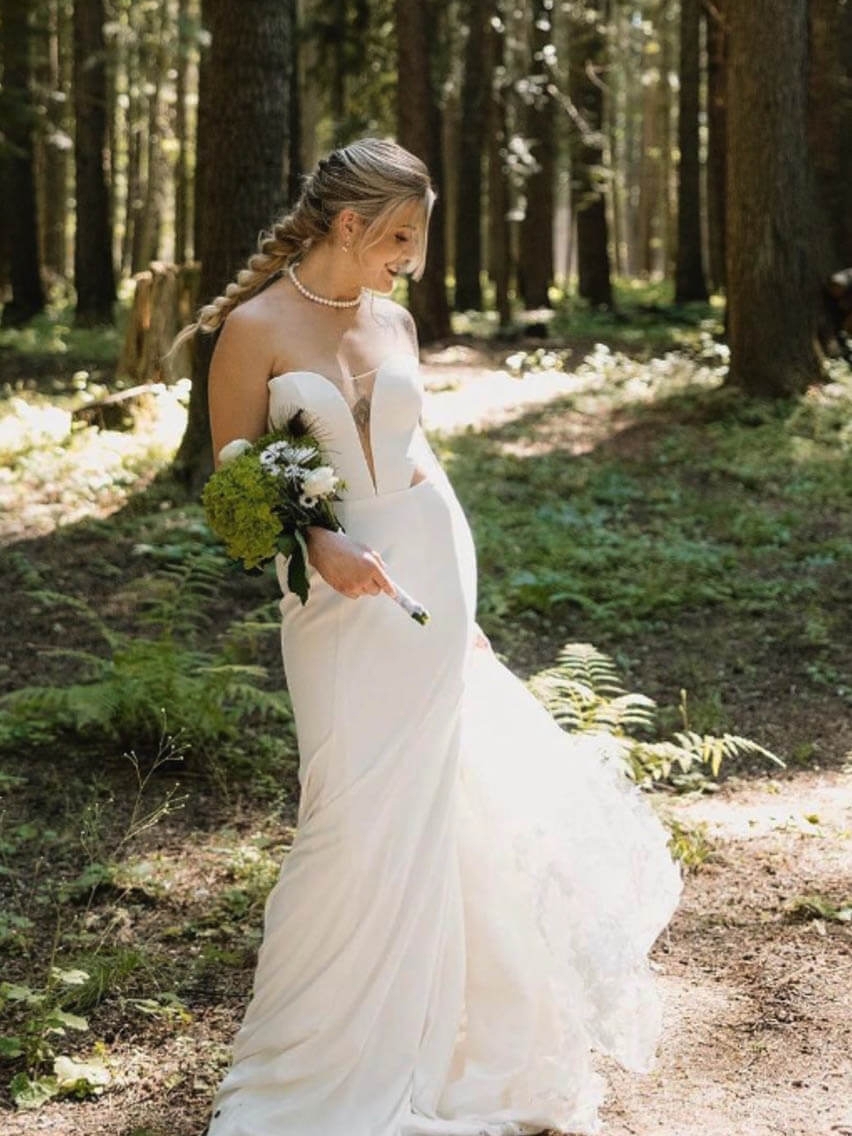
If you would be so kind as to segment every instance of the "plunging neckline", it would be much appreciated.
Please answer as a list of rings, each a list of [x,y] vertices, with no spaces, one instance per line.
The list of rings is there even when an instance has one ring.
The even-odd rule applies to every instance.
[[[350,404],[337,382],[321,372],[310,369],[294,369],[278,373],[268,378],[267,387],[277,380],[293,376],[305,375],[314,376],[330,386],[347,411],[347,416],[354,430],[374,494],[378,496],[378,488],[375,464],[373,437],[373,403],[382,373],[387,364],[395,359],[402,358],[412,359],[419,365],[419,357],[408,351],[397,351],[386,356],[377,367],[372,369],[375,375],[369,397],[362,395],[358,402],[366,397],[368,412],[366,438],[369,448],[369,456],[353,409],[358,403]],[[353,380],[373,372],[367,371],[358,376],[349,376]]]

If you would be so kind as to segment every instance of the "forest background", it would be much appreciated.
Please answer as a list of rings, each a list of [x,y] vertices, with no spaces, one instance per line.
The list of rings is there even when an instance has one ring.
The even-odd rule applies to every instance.
[[[644,1080],[618,1076],[605,1116],[610,1134],[852,1134],[852,971],[850,561],[852,550],[852,4],[847,0],[241,0],[0,0],[0,457],[0,966],[0,1107],[3,1131],[187,1136],[199,1131],[249,990],[264,900],[292,838],[298,790],[296,746],[279,657],[276,581],[245,576],[227,561],[205,523],[197,495],[212,467],[205,389],[212,340],[204,337],[166,369],[161,360],[175,332],[233,277],[323,153],[364,134],[394,137],[426,161],[438,192],[424,280],[394,289],[417,319],[427,392],[426,425],[474,526],[480,569],[479,618],[495,648],[570,729],[611,729],[624,739],[630,774],[653,795],[688,877],[683,907],[654,952],[668,1015],[658,1071]]]

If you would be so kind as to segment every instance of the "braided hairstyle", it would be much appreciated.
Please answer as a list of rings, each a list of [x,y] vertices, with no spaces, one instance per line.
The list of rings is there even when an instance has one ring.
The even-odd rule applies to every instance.
[[[198,331],[212,333],[221,327],[228,314],[237,306],[254,295],[314,245],[328,238],[334,219],[342,209],[353,208],[367,223],[359,243],[362,250],[381,240],[387,231],[397,208],[414,200],[422,201],[424,208],[423,236],[418,257],[411,270],[413,279],[420,280],[425,267],[428,219],[436,197],[424,162],[394,141],[368,137],[334,150],[320,160],[312,173],[303,176],[300,196],[291,210],[277,219],[269,232],[261,233],[257,250],[220,295],[200,308],[196,322],[187,326],[178,334],[168,354],[172,355],[179,346]]]

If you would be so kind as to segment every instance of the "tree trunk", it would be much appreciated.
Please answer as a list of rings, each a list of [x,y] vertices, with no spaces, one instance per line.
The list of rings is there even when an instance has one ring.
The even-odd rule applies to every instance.
[[[751,0],[730,5],[727,101],[728,113],[727,223],[726,234],[729,344],[731,351],[729,381],[756,395],[780,397],[799,393],[822,375],[814,344],[819,291],[809,252],[813,234],[813,195],[808,172],[806,125],[807,0]]]
[[[122,50],[122,35],[113,33],[106,40],[104,62],[106,90],[107,125],[106,162],[105,169],[109,200],[109,228],[112,235],[112,264],[120,263],[119,254],[120,247],[116,239],[116,232],[120,215],[119,191],[122,166],[122,146],[124,135],[119,115]],[[111,2],[111,16],[120,14],[120,0]]]
[[[189,0],[178,0],[178,13],[175,106],[175,130],[177,153],[174,174],[175,191],[174,196],[174,262],[179,265],[188,261],[190,254],[190,229],[189,216],[190,194],[190,174],[189,165],[190,143],[187,109],[190,61],[190,21]]]
[[[333,37],[331,46],[333,63],[330,99],[330,107],[333,126],[333,139],[335,147],[344,145],[347,140],[344,136],[344,122],[346,114],[346,82],[347,0],[326,0],[326,6],[333,7],[333,15],[329,25],[329,30]]]
[[[549,288],[554,279],[554,258],[553,247],[555,196],[555,104],[551,88],[553,80],[545,49],[552,41],[553,30],[552,21],[554,9],[548,0],[534,0],[532,13],[533,25],[531,47],[534,93],[527,111],[526,134],[538,168],[529,175],[526,184],[526,209],[521,225],[518,270],[519,290],[526,309],[550,308]]]
[[[162,365],[162,360],[179,329],[190,321],[197,304],[199,269],[198,263],[187,263],[177,266],[153,261],[149,269],[137,274],[132,304],[127,318],[123,347],[116,368],[117,377],[130,379],[138,383],[164,382],[192,374],[192,341],[185,342],[170,363],[167,373]]]
[[[613,14],[614,54],[621,65],[612,72],[608,84],[612,109],[607,118],[610,151],[612,158],[612,179],[611,186],[613,223],[612,246],[614,257],[613,269],[617,275],[631,276],[637,274],[637,266],[634,261],[636,218],[638,212],[634,195],[635,182],[631,176],[635,169],[634,123],[633,94],[636,82],[633,43],[635,33],[628,13],[616,4]]]
[[[324,92],[319,78],[321,49],[315,35],[307,35],[305,29],[309,23],[315,21],[323,0],[297,0],[297,15],[299,31],[299,74],[301,141],[300,157],[302,170],[313,169],[318,158],[317,141],[319,124],[325,112],[324,103]]]
[[[640,182],[638,188],[639,199],[637,225],[639,246],[638,253],[643,275],[652,278],[659,264],[659,215],[662,199],[660,119],[660,105],[662,101],[662,84],[665,79],[658,64],[660,57],[660,44],[658,39],[649,37],[646,43],[642,66],[644,73],[641,89],[642,107],[642,147],[640,161]]]
[[[852,7],[840,0],[811,0],[809,11],[809,32],[810,44],[808,128],[809,146],[815,172],[821,212],[818,251],[820,274],[825,277],[838,270],[852,266],[852,210],[849,205],[852,182],[852,20]]]
[[[258,232],[269,228],[283,207],[282,163],[289,112],[289,20],[281,0],[243,0],[240,19],[234,19],[232,5],[226,0],[202,0],[202,18],[211,40],[203,70],[199,109],[197,168],[209,172],[196,182],[197,247],[201,264],[199,303],[204,304],[222,292],[257,246]],[[198,493],[213,467],[207,392],[207,375],[215,337],[204,334],[197,336],[187,428],[175,459],[174,473]]]
[[[575,126],[571,134],[571,192],[572,212],[576,222],[578,279],[578,294],[595,307],[613,308],[605,187],[601,174],[604,165],[603,92],[601,75],[605,62],[606,45],[604,27],[608,14],[608,2],[593,9],[583,8],[575,18],[571,42],[569,90],[571,101],[580,118],[580,127]]]
[[[417,323],[421,342],[432,342],[450,335],[450,317],[445,284],[446,260],[442,198],[444,175],[441,142],[440,106],[432,78],[432,56],[435,45],[435,26],[443,0],[396,0],[396,18],[398,42],[398,74],[404,79],[397,84],[398,141],[425,162],[438,195],[430,225],[427,267],[420,283],[410,283],[409,305]]]
[[[678,144],[680,155],[678,178],[677,241],[675,275],[675,299],[677,303],[707,300],[707,290],[704,276],[702,250],[699,146],[700,34],[700,0],[681,0],[680,53],[680,81],[678,131]]]
[[[4,212],[14,220],[8,234],[10,275],[12,298],[4,307],[2,321],[4,326],[22,325],[45,308],[45,300],[40,271],[38,228],[33,160],[34,146],[35,110],[32,104],[31,81],[32,77],[31,42],[27,0],[1,0],[0,13],[2,24],[3,79],[5,107],[5,154],[3,158],[4,188]]]
[[[432,77],[434,90],[442,92],[440,106],[440,142],[443,167],[447,172],[442,199],[443,234],[446,252],[445,268],[447,277],[456,273],[455,259],[458,194],[457,168],[460,146],[460,73],[443,82],[439,76],[447,71],[457,69],[450,45],[444,41],[436,51],[437,58],[433,63]],[[455,4],[450,0],[447,12],[448,17]]]
[[[612,268],[616,276],[625,275],[625,184],[623,162],[623,144],[626,127],[625,116],[625,95],[627,62],[621,54],[621,47],[624,41],[624,30],[623,21],[616,12],[612,23],[613,53],[622,62],[618,73],[611,76],[609,85],[610,93],[610,109],[606,119],[607,137],[612,169],[612,177],[610,188],[612,226],[611,224]],[[572,242],[570,234],[573,227],[573,217],[570,221],[568,245],[570,250]],[[570,180],[569,176],[569,215],[570,211]],[[566,278],[570,275],[570,271],[566,271]]]
[[[68,244],[67,237],[70,124],[67,103],[55,96],[67,88],[65,80],[71,55],[69,16],[64,0],[51,0],[48,10],[47,62],[48,66],[47,82],[50,94],[47,107],[49,128],[45,146],[43,232],[44,265],[61,278],[68,276]]]
[[[162,82],[170,66],[170,36],[169,4],[164,3],[159,7],[149,11],[150,27],[149,73],[146,170],[147,174],[143,204],[140,216],[138,247],[138,263],[140,267],[158,258],[160,219],[163,202],[164,182],[166,172],[162,154],[163,119],[161,114]]]
[[[468,37],[465,49],[458,154],[456,166],[457,192],[455,247],[455,310],[482,309],[481,279],[482,257],[481,239],[483,184],[483,139],[491,77],[487,64],[486,37],[490,5],[489,0],[466,0],[466,21],[468,25]]]
[[[674,70],[674,62],[677,52],[677,39],[678,7],[670,0],[661,0],[658,12],[662,78],[659,108],[660,182],[660,198],[658,220],[659,253],[657,264],[660,275],[667,280],[673,276],[674,262],[673,220],[676,206],[676,188],[673,182],[673,143],[674,129],[673,114],[675,101],[670,76]]]
[[[710,281],[716,290],[725,286],[725,212],[726,148],[726,104],[725,95],[726,75],[727,27],[725,11],[726,0],[712,0],[705,6],[705,18],[707,31],[708,101],[708,149],[707,194],[709,270]]]
[[[127,9],[128,41],[125,51],[125,60],[127,93],[127,104],[125,112],[126,160],[126,183],[125,212],[121,260],[122,272],[134,272],[138,268],[134,251],[137,246],[137,223],[142,201],[143,118],[142,114],[143,100],[140,93],[145,83],[144,64],[144,54],[142,45],[144,12],[139,5],[131,3]]]
[[[103,0],[74,0],[74,94],[76,125],[75,154],[76,189],[76,216],[74,270],[77,299],[75,323],[78,327],[113,323],[112,307],[116,297],[109,218],[109,198],[105,169],[107,146],[107,115]]]
[[[490,90],[487,138],[488,148],[488,263],[495,290],[495,305],[498,315],[499,327],[506,328],[511,321],[511,309],[509,296],[511,263],[508,215],[509,208],[508,179],[505,167],[505,149],[507,142],[505,79],[497,80],[497,74],[503,75],[506,28],[498,18],[497,24],[492,23],[487,33],[487,47],[489,55],[488,70],[494,87]]]
[[[285,8],[289,24],[290,63],[288,147],[286,158],[286,197],[288,202],[296,202],[300,193],[304,169],[303,160],[302,84],[300,74],[300,62],[301,48],[299,28],[298,0],[288,0]]]

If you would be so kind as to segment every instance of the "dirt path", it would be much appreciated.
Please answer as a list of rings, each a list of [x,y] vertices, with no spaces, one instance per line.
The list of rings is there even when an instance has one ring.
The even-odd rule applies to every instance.
[[[803,772],[782,780],[728,783],[714,797],[670,800],[665,805],[682,824],[705,824],[714,851],[702,868],[688,879],[681,908],[654,950],[664,999],[666,1025],[657,1071],[641,1077],[614,1070],[606,1136],[665,1134],[671,1136],[811,1136],[852,1133],[852,935],[849,924],[796,917],[791,910],[794,899],[815,895],[839,905],[852,903],[852,770],[828,773]]]
[[[849,923],[797,918],[791,910],[794,899],[816,895],[837,905],[852,900],[852,769],[846,772],[804,772],[782,779],[727,783],[714,796],[667,799],[661,806],[684,825],[704,825],[713,853],[687,880],[682,905],[652,953],[663,997],[665,1026],[656,1070],[644,1075],[625,1072],[611,1062],[600,1062],[611,1090],[602,1114],[606,1136],[852,1136],[852,936]],[[3,1136],[49,1133],[63,1136],[198,1136],[203,1127],[206,1107],[229,1039],[238,1024],[245,992],[229,986],[193,1009],[194,1020],[185,1027],[135,1041],[129,1029],[121,1047],[120,1087],[98,1102],[50,1104],[36,1113],[3,1117]]]

